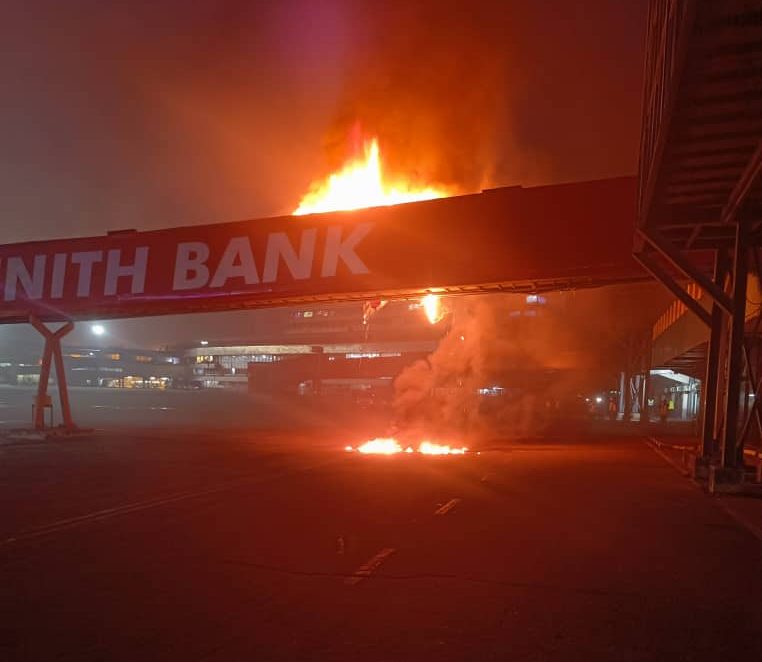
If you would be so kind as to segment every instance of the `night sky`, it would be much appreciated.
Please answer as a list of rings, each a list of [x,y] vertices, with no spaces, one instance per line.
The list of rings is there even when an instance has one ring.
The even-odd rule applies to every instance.
[[[548,183],[636,173],[646,0],[600,0],[520,2],[317,0],[165,2],[5,1],[0,26],[0,83],[0,216],[3,242],[94,234],[121,228],[145,229],[291,213],[312,180],[323,176],[346,157],[348,138],[357,124],[379,138],[390,167],[470,191],[500,185]],[[239,336],[267,321],[267,312],[109,322],[109,344],[157,345],[205,337]],[[21,336],[23,328],[0,327],[0,342]]]

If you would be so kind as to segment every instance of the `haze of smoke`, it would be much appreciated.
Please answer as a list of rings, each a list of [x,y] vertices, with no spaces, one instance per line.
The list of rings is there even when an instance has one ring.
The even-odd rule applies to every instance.
[[[538,435],[560,417],[583,414],[579,397],[603,388],[617,388],[619,370],[636,372],[641,369],[642,351],[653,321],[669,300],[654,283],[547,294],[547,305],[526,306],[524,295],[493,295],[452,300],[451,328],[432,355],[406,368],[395,381],[394,407],[399,435],[438,437],[442,440],[477,439],[490,436],[525,437]],[[505,395],[498,397],[479,396],[478,390],[493,385],[506,387]]]
[[[367,35],[350,63],[334,122],[324,138],[327,172],[334,170],[358,147],[356,127],[379,138],[387,170],[418,183],[439,185],[462,192],[473,192],[493,185],[522,182],[530,160],[520,156],[511,138],[514,134],[511,104],[523,76],[511,53],[511,14],[504,5],[473,6],[459,3],[428,0],[415,3],[381,3],[364,17]],[[503,173],[494,172],[499,160]]]
[[[504,325],[501,319],[510,308],[518,310],[519,297],[511,296],[490,296],[459,300],[453,314],[452,326],[435,351],[426,359],[417,362],[402,372],[395,382],[394,409],[401,432],[447,440],[453,437],[472,439],[499,432],[522,437],[538,432],[543,422],[537,414],[537,404],[554,391],[541,377],[543,371],[558,368],[564,359],[562,350],[550,355],[546,335],[535,324],[531,335],[521,333],[520,324]],[[520,387],[500,398],[484,398],[479,396],[478,391],[506,378],[515,383],[502,385]],[[530,375],[530,383],[519,375]],[[549,331],[549,323],[544,321],[545,332]],[[513,331],[510,335],[505,332],[509,328]]]

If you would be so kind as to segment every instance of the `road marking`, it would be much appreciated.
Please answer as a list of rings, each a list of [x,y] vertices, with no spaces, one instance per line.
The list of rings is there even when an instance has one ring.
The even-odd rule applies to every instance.
[[[734,509],[720,498],[716,499],[716,504],[729,516],[738,524],[744,528],[759,541],[762,542],[762,529],[748,519],[742,514]]]
[[[662,452],[660,442],[652,437],[649,437],[646,443],[649,447],[683,476],[688,476],[691,474],[684,468],[679,465],[663,451]]]
[[[653,436],[649,436],[648,439],[654,444],[660,448],[668,448],[674,450],[696,450],[696,445],[672,444],[664,442]]]
[[[453,498],[446,503],[440,506],[434,513],[436,515],[444,515],[456,507],[461,500],[460,498]]]
[[[762,529],[748,519],[742,514],[734,509],[720,497],[711,501],[722,510],[739,525],[758,540],[762,543]],[[689,478],[690,482],[703,492],[703,486],[697,481],[691,477],[689,472],[675,462],[659,448],[660,442],[652,437],[649,437],[646,443],[651,449],[659,455],[682,475]]]
[[[371,574],[381,566],[383,562],[393,555],[397,550],[394,548],[383,548],[369,560],[358,568],[351,577],[345,578],[345,584],[350,585],[354,585],[371,576]]]
[[[242,477],[220,486],[202,490],[181,492],[143,501],[130,503],[77,516],[52,522],[44,525],[37,526],[4,539],[0,539],[0,548],[5,547],[26,540],[40,537],[91,523],[110,519],[116,517],[160,507],[188,500],[225,493],[240,488],[261,484],[290,475],[304,472],[336,462],[336,460],[331,460],[293,469],[290,468],[264,475],[256,474],[250,477]]]
[[[228,488],[214,489],[197,492],[189,492],[173,494],[162,498],[127,504],[66,519],[56,521],[16,535],[0,541],[0,547],[22,540],[33,538],[68,529],[86,523],[98,521],[116,516],[153,508],[187,499],[216,493]]]

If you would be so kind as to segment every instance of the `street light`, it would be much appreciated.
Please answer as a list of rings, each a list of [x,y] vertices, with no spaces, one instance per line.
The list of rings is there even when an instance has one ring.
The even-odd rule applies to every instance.
[[[91,327],[91,332],[96,336],[102,336],[104,335],[106,330],[104,326],[100,324],[93,324]]]
[[[201,340],[200,343],[203,346],[207,346],[209,344],[208,341],[209,340]]]

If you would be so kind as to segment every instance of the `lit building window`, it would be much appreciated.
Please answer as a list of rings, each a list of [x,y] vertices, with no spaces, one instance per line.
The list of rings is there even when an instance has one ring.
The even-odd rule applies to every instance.
[[[280,357],[277,357],[273,355],[265,354],[260,355],[254,355],[250,357],[249,362],[258,363],[266,363],[278,361]]]

